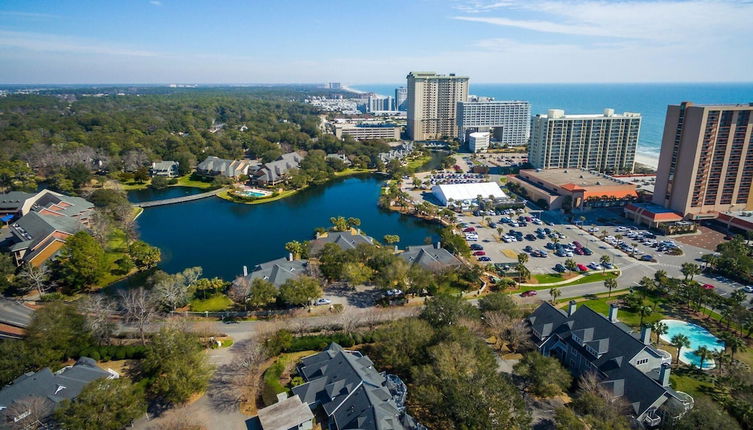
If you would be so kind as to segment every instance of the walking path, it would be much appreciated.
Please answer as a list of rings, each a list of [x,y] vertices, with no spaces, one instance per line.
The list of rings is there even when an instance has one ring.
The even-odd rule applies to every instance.
[[[192,201],[214,196],[224,190],[224,188],[220,188],[218,189],[203,193],[185,196],[174,198],[159,200],[144,202],[136,203],[135,206],[143,208],[153,207],[180,203]]]

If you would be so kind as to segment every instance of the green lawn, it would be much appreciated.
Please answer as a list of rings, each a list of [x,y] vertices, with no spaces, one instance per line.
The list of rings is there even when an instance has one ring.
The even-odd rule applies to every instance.
[[[281,192],[277,195],[273,197],[268,197],[260,198],[248,201],[240,199],[235,198],[230,194],[228,190],[224,190],[217,194],[217,196],[226,200],[231,201],[236,203],[253,205],[256,204],[260,204],[278,200],[288,197],[306,188],[306,187],[296,190],[288,190]]]
[[[675,373],[671,373],[670,376],[671,385],[675,390],[684,392],[694,397],[702,395],[701,387],[710,387],[713,385],[709,382],[704,382],[687,375],[678,375]]]
[[[217,312],[226,310],[233,306],[233,302],[226,295],[219,294],[205,299],[193,299],[190,303],[190,310],[196,312]]]
[[[594,273],[591,273],[581,278],[560,285],[552,286],[522,286],[520,290],[539,290],[564,287],[567,286],[577,285],[595,282],[602,282],[606,279],[611,278],[616,278],[619,276],[619,272],[607,272],[605,273],[598,272]],[[538,283],[550,283],[563,281],[561,274],[537,274],[532,276],[540,282]]]
[[[211,182],[207,182],[201,181],[191,180],[191,174],[189,174],[178,178],[178,182],[173,186],[178,186],[191,187],[203,189],[216,188]]]
[[[339,172],[335,172],[335,176],[338,177],[347,176],[357,174],[367,173],[371,173],[375,171],[375,169],[368,169],[352,168],[348,168],[344,170]]]
[[[407,163],[406,168],[412,171],[414,171],[431,160],[431,156],[430,155],[426,155],[410,161]]]
[[[115,228],[110,235],[105,245],[106,257],[111,269],[108,272],[99,283],[99,287],[104,287],[129,275],[135,271],[135,268],[129,274],[115,273],[111,272],[115,267],[115,262],[127,254],[128,251],[126,234],[121,230]]]

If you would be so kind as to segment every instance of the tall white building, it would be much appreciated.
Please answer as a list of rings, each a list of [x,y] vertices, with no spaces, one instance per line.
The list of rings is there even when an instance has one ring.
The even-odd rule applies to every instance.
[[[469,148],[471,152],[476,153],[488,149],[490,142],[490,133],[486,132],[475,132],[468,135],[468,142]]]
[[[403,87],[395,88],[395,103],[394,110],[401,111],[407,111],[407,102],[408,92],[407,88]]]
[[[379,96],[368,96],[368,112],[385,111],[389,111],[393,110],[393,101],[394,99],[390,96],[385,97]]]
[[[641,117],[639,113],[631,113],[615,114],[613,109],[605,109],[603,114],[565,115],[564,110],[552,109],[545,115],[537,115],[533,118],[529,151],[529,162],[536,168],[546,169],[553,168],[583,168],[603,172],[632,172],[640,129]]]
[[[458,138],[464,143],[467,139],[469,134],[477,132],[490,132],[492,138],[501,144],[516,145],[523,145],[528,143],[531,123],[531,108],[529,103],[525,101],[500,101],[487,100],[483,101],[461,101],[457,103],[457,116]]]
[[[457,136],[456,111],[457,102],[467,100],[468,92],[469,78],[453,74],[445,75],[439,75],[433,72],[410,72],[407,76],[408,103],[407,122],[407,130],[411,139],[417,141],[437,139]]]

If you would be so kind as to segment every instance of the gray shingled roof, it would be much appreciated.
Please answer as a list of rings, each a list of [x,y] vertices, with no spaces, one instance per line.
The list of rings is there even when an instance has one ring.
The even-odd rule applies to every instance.
[[[328,243],[334,243],[343,250],[354,249],[361,244],[365,244],[370,245],[374,243],[373,239],[371,237],[360,234],[354,234],[349,231],[342,232],[328,232],[326,236],[318,238],[310,242],[311,253],[316,254]]]
[[[276,182],[283,178],[290,169],[298,168],[302,159],[301,155],[295,152],[291,152],[282,155],[279,159],[265,164],[257,171],[256,176],[258,181],[272,182]]]
[[[18,191],[11,191],[11,192],[0,194],[0,210],[5,211],[16,211],[20,209],[20,208],[26,200],[34,196],[35,194]]]
[[[293,392],[312,407],[321,406],[334,429],[387,430],[401,430],[406,428],[402,422],[413,422],[398,406],[392,394],[387,387],[384,375],[376,371],[370,359],[357,352],[347,351],[337,344],[333,343],[322,352],[302,359],[298,371],[307,383],[293,388]]]
[[[29,373],[22,375],[0,390],[0,414],[5,416],[5,410],[17,401],[32,397],[42,398],[50,401],[51,411],[63,400],[76,398],[86,385],[95,380],[103,378],[111,378],[115,376],[109,372],[98,367],[91,358],[81,357],[74,366],[68,367],[57,373],[53,373],[48,367],[35,373]],[[3,417],[0,421],[6,421]]]
[[[247,278],[251,281],[258,278],[265,279],[278,287],[285,283],[288,279],[294,279],[302,275],[307,274],[308,264],[308,260],[296,260],[290,261],[284,258],[281,258],[257,265],[254,271],[249,274]]]
[[[571,338],[574,334],[599,353],[590,361],[601,373],[602,381],[615,395],[623,396],[633,408],[637,416],[642,415],[661,395],[676,396],[671,388],[662,386],[658,381],[658,372],[644,373],[628,362],[640,352],[644,351],[658,358],[662,357],[653,346],[644,344],[637,333],[632,333],[630,327],[620,322],[613,323],[606,317],[586,306],[579,306],[571,317],[548,303],[542,303],[527,319],[539,340],[549,337],[555,336],[577,350],[585,357],[594,357],[581,344]]]
[[[28,214],[20,218],[17,222],[12,224],[11,231],[15,237],[17,242],[11,246],[11,250],[15,251],[23,249],[29,249],[35,247],[43,241],[50,241],[49,236],[55,231],[60,231],[70,234],[74,234],[83,228],[82,224],[76,219],[65,216],[43,215],[36,212],[29,212]],[[44,246],[39,246],[34,252],[24,255],[24,260],[28,261],[44,249]]]
[[[283,430],[296,429],[301,424],[312,420],[314,416],[307,404],[303,403],[297,395],[296,395],[259,410],[257,414],[263,430]]]
[[[421,246],[410,246],[399,256],[411,264],[417,264],[430,271],[440,271],[448,268],[461,266],[463,263],[456,257],[444,248],[438,247],[431,245],[425,245]]]

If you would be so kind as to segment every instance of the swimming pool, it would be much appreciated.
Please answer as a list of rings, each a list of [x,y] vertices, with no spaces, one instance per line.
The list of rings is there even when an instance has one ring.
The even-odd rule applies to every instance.
[[[267,195],[264,193],[253,191],[243,191],[239,193],[249,197],[263,197]]]
[[[690,348],[682,348],[682,352],[680,359],[683,363],[696,365],[696,367],[700,366],[700,357],[697,356],[694,351],[701,346],[706,346],[709,350],[714,351],[723,350],[725,347],[724,343],[705,328],[698,325],[679,320],[665,319],[660,322],[666,324],[668,329],[666,334],[661,335],[661,339],[671,344],[672,337],[678,334],[684,334],[690,341]],[[715,366],[713,359],[707,358],[703,364],[703,370],[713,369]]]

